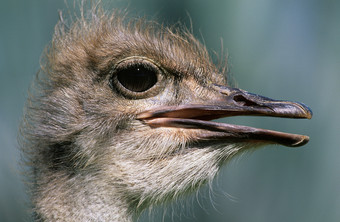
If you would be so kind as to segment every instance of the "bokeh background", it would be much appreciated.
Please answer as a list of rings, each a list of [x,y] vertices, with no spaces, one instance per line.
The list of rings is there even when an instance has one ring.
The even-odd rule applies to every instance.
[[[143,16],[168,24],[173,24],[179,21],[189,27],[192,19],[194,34],[204,43],[210,51],[220,53],[222,48],[228,52],[232,78],[236,79],[238,86],[249,91],[279,99],[284,99],[304,102],[313,108],[314,115],[312,120],[294,120],[263,118],[235,118],[225,121],[265,128],[305,134],[311,137],[310,143],[303,147],[295,149],[278,146],[270,146],[236,158],[224,167],[210,189],[206,187],[190,197],[188,201],[181,201],[166,207],[158,207],[150,216],[148,211],[138,221],[210,221],[263,222],[267,221],[314,222],[320,221],[335,222],[340,221],[340,45],[340,1],[330,0],[187,0],[161,1],[157,0],[102,1],[112,8],[127,8],[132,17]],[[0,221],[17,221],[30,220],[25,203],[27,199],[18,164],[20,158],[16,137],[28,88],[39,68],[39,58],[44,48],[50,41],[54,27],[58,20],[58,10],[68,11],[63,0],[2,0],[0,6]]]

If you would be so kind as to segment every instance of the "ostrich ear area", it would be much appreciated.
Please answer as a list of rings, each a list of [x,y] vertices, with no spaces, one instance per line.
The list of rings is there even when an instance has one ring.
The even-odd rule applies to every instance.
[[[222,95],[216,99],[208,101],[206,104],[189,104],[174,106],[163,106],[142,112],[137,115],[137,119],[148,125],[152,128],[165,127],[170,127],[186,129],[200,129],[202,133],[198,134],[196,140],[199,141],[213,141],[220,142],[224,141],[237,142],[258,142],[279,144],[291,147],[297,147],[306,144],[309,140],[309,136],[281,132],[244,126],[209,121],[211,120],[225,117],[245,115],[250,116],[268,116],[286,118],[305,118],[310,119],[312,115],[311,109],[301,103],[279,100],[275,100],[238,89],[222,86],[214,86]]]

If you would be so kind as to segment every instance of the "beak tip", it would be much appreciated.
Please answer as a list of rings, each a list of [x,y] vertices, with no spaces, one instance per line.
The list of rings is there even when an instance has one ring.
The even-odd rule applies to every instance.
[[[307,119],[311,119],[313,115],[313,113],[311,109],[309,107],[308,112],[309,110],[307,117]]]
[[[313,115],[313,113],[311,109],[311,108],[306,105],[302,103],[299,103],[302,105],[305,112],[306,117],[307,119],[311,119]]]
[[[300,102],[293,102],[291,103],[294,107],[300,111],[296,111],[296,117],[298,118],[302,118],[311,119],[313,115],[313,113],[311,109],[311,108],[304,104]]]
[[[309,141],[309,136],[306,136],[304,135],[300,137],[298,141],[293,144],[291,144],[291,147],[299,147],[304,145],[308,143]]]

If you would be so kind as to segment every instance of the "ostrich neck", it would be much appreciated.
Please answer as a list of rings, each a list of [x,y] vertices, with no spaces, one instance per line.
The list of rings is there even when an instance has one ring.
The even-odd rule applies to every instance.
[[[36,190],[35,207],[35,213],[38,219],[42,221],[97,221],[128,222],[132,222],[132,216],[128,212],[128,207],[117,193],[111,189],[108,193],[108,189],[103,184],[99,184],[91,178],[88,178],[80,176],[69,178],[54,175],[54,178],[40,184],[40,188]]]

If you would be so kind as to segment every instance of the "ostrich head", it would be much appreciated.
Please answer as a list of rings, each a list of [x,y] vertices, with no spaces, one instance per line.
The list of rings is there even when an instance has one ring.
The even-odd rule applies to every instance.
[[[144,209],[152,205],[170,200],[180,195],[194,190],[214,177],[222,165],[234,155],[252,147],[269,144],[280,144],[288,146],[300,146],[308,142],[308,136],[298,135],[210,121],[217,118],[241,115],[252,115],[297,118],[311,118],[311,109],[300,103],[274,100],[228,86],[222,70],[214,66],[205,48],[188,31],[166,28],[155,23],[138,20],[127,22],[116,13],[109,15],[94,9],[88,18],[81,17],[69,27],[60,22],[57,26],[51,45],[47,49],[43,59],[42,69],[35,82],[34,91],[28,101],[22,129],[22,146],[31,167],[32,195],[36,219],[50,221],[59,220],[82,221],[130,221]]]

